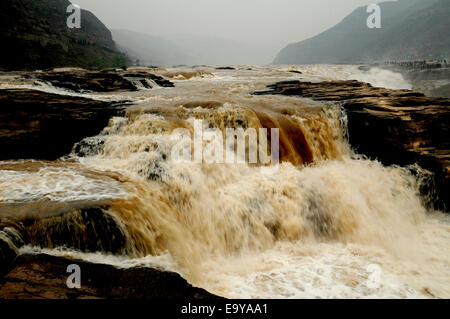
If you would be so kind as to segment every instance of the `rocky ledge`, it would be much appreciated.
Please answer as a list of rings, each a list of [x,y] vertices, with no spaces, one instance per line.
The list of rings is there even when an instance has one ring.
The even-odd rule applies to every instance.
[[[114,69],[98,71],[93,71],[81,69],[70,69],[66,71],[56,70],[44,72],[28,73],[23,75],[24,78],[46,82],[57,88],[67,89],[72,91],[81,93],[88,92],[94,92],[105,93],[127,91],[137,91],[141,89],[151,89],[156,86],[165,87],[175,87],[171,81],[167,80],[160,76],[144,71],[131,71],[120,69]]]
[[[423,187],[422,191],[436,208],[448,211],[450,204],[450,99],[425,97],[424,93],[406,90],[393,90],[373,87],[369,84],[356,81],[335,81],[314,83],[297,81],[285,81],[269,86],[267,91],[253,93],[257,95],[275,94],[304,97],[320,101],[334,102],[340,104],[348,116],[349,143],[359,153],[380,161],[387,165],[399,165],[406,166],[416,163],[432,173],[432,182]]]
[[[106,102],[78,97],[66,96],[25,89],[9,89],[0,91],[0,147],[2,151],[0,155],[0,160],[32,158],[53,160],[69,153],[75,143],[86,137],[95,135],[108,125],[110,117],[123,114],[127,103]]]
[[[139,267],[128,269],[119,269],[110,265],[98,264],[40,254],[38,255],[21,255],[15,261],[12,269],[0,282],[0,299],[115,299],[217,299],[219,298],[202,289],[193,287],[178,274],[150,268]],[[69,289],[66,283],[68,278],[67,267],[72,264],[79,265],[81,272],[81,289]]]

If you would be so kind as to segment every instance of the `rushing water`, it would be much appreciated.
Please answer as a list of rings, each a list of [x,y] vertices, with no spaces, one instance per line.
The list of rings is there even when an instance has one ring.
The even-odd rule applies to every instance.
[[[82,151],[55,162],[25,161],[0,162],[0,201],[4,204],[25,203],[38,206],[42,214],[54,210],[58,204],[82,202],[107,203],[111,215],[118,220],[127,237],[127,250],[125,256],[108,256],[104,254],[87,254],[62,248],[44,249],[45,253],[76,257],[123,267],[142,265],[177,271],[194,285],[226,297],[259,298],[425,297],[450,297],[450,259],[449,250],[450,228],[446,215],[425,210],[420,197],[418,181],[401,167],[387,167],[354,154],[347,143],[346,118],[338,106],[295,97],[277,96],[256,96],[249,94],[281,80],[300,79],[319,81],[334,79],[356,79],[391,88],[410,88],[401,75],[377,69],[365,73],[352,66],[313,66],[301,68],[304,74],[288,73],[288,67],[268,67],[248,66],[233,70],[216,70],[212,68],[178,68],[153,71],[174,80],[176,88],[164,88],[112,95],[82,94],[89,97],[108,100],[123,99],[136,101],[124,117],[113,118],[99,135],[85,139],[77,149]],[[206,129],[277,127],[280,131],[280,154],[282,162],[276,174],[264,174],[258,165],[238,164],[176,163],[170,158],[174,142],[170,135],[177,127],[192,130],[194,119],[202,119]],[[68,94],[42,83],[18,83],[11,79],[2,79],[1,88],[25,86]],[[23,252],[36,252],[42,249],[25,247]]]

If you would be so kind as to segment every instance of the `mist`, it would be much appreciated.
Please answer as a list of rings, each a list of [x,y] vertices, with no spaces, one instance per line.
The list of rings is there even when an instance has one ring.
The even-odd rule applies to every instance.
[[[191,61],[201,60],[205,63],[259,63],[270,63],[278,52],[289,43],[300,41],[316,35],[339,23],[343,18],[358,7],[381,1],[367,0],[347,0],[343,1],[327,0],[198,0],[191,1],[179,0],[131,0],[127,1],[115,0],[75,0],[74,2],[83,8],[91,11],[103,21],[108,28],[133,31],[161,38],[170,41],[172,45],[177,45],[177,40],[182,38],[184,43],[203,42],[201,46],[203,51],[196,50],[192,51],[192,44],[189,48],[179,47],[183,51],[190,51],[186,54],[199,58]],[[223,48],[211,44],[220,41],[224,43]],[[217,52],[222,52],[225,57],[219,57]],[[239,49],[245,45],[245,52]],[[230,48],[236,48],[233,54]],[[187,58],[179,62],[190,61]],[[208,48],[208,42],[211,51],[202,47]]]

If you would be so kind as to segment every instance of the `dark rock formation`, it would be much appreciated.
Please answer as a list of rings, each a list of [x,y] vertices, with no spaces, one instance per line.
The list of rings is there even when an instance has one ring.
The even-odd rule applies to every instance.
[[[39,91],[20,89],[0,90],[0,144],[1,152],[0,159],[21,159],[28,158],[53,160],[69,153],[75,143],[88,136],[96,135],[108,124],[110,117],[123,113],[125,103],[112,103],[82,98],[46,93]]]
[[[69,15],[66,11],[70,4],[69,0],[1,0],[0,5],[0,42],[2,46],[0,53],[0,68],[9,70],[34,69],[43,69],[61,66],[76,66],[94,68],[99,68],[111,66],[119,67],[128,63],[127,58],[117,51],[115,44],[112,39],[111,32],[90,11],[82,10],[81,15],[81,29],[69,29],[66,23]]]
[[[235,68],[233,67],[226,66],[222,67],[216,67],[216,70],[235,70]]]
[[[20,222],[23,236],[30,245],[45,248],[66,247],[85,252],[101,252],[117,254],[125,253],[126,245],[126,240],[125,231],[121,228],[113,217],[107,213],[107,207],[93,207],[64,213],[58,216],[43,218],[36,216],[28,217]]]
[[[45,205],[43,200],[32,203],[16,203],[12,204],[4,203],[0,204],[0,238],[3,242],[1,250],[9,254],[6,244],[13,248],[20,248],[25,245],[43,248],[50,248],[63,247],[75,249],[84,252],[100,252],[116,254],[125,254],[127,245],[127,230],[123,228],[109,212],[107,206],[101,206],[101,201],[65,203],[59,202],[47,202]]]
[[[430,189],[423,189],[431,199],[437,208],[444,209],[450,209],[450,100],[441,98],[428,98],[423,93],[406,90],[393,90],[373,87],[369,84],[356,81],[342,81],[314,83],[295,81],[286,81],[269,86],[269,90],[254,94],[276,94],[306,97],[321,101],[333,101],[339,103],[347,113],[348,119],[349,141],[352,147],[358,152],[379,160],[388,165],[394,164],[406,166],[416,163],[434,174],[434,185],[429,185]]]
[[[18,254],[18,251],[6,232],[0,230],[0,278],[11,270],[12,265]]]
[[[23,75],[25,77],[47,82],[56,87],[71,90],[77,92],[103,92],[134,91],[138,91],[140,88],[151,89],[152,87],[151,81],[162,87],[174,87],[173,83],[159,76],[146,72],[129,72],[121,70],[87,71],[88,70],[72,70],[64,72],[52,71],[44,73],[36,73]]]
[[[219,298],[202,289],[193,287],[178,274],[150,268],[119,269],[109,265],[97,264],[82,261],[44,255],[22,255],[17,258],[13,265],[12,269],[0,282],[0,299],[96,299],[100,298],[117,299],[153,299],[157,298],[172,299],[217,299]],[[68,276],[67,267],[72,264],[77,264],[81,270],[81,289],[69,289],[66,284]]]
[[[362,65],[364,66],[360,66],[357,68],[361,71],[365,72],[370,71],[371,67],[370,66]]]
[[[122,76],[128,79],[136,79],[141,81],[144,80],[149,79],[153,81],[158,85],[162,87],[175,87],[175,86],[172,81],[167,80],[160,76],[153,74],[145,72],[136,72],[132,73],[126,73]]]
[[[167,80],[160,76],[144,71],[116,69],[108,69],[96,71],[74,68],[69,69],[56,69],[44,72],[17,72],[13,73],[18,77],[16,80],[32,80],[45,82],[57,88],[60,88],[80,93],[88,93],[90,92],[105,93],[127,91],[137,91],[141,89],[151,89],[155,85],[163,87],[175,87],[171,81]]]
[[[52,86],[70,90],[77,92],[104,92],[127,91],[136,91],[138,90],[132,82],[124,78],[119,74],[115,72],[111,72],[103,71],[99,72],[77,71],[71,71],[69,72],[50,72],[43,74],[36,74],[33,78],[50,83]]]

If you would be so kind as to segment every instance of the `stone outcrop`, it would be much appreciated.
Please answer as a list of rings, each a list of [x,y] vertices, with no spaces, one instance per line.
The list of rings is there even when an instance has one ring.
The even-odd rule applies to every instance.
[[[65,247],[75,249],[84,252],[100,252],[116,254],[122,254],[126,252],[126,231],[118,223],[107,211],[108,207],[100,207],[90,206],[86,203],[87,208],[77,209],[70,209],[68,204],[65,210],[49,210],[42,216],[31,211],[23,217],[19,219],[5,223],[11,230],[15,230],[21,240],[21,244],[28,244],[36,247],[47,248]]]
[[[114,70],[90,71],[81,69],[77,70],[73,70],[66,71],[54,71],[25,74],[24,78],[34,79],[46,82],[55,87],[82,93],[87,92],[95,92],[104,93],[126,91],[137,91],[140,89],[150,89],[157,85],[161,87],[174,87],[174,84],[160,76],[150,73],[142,71],[130,71],[119,69]]]
[[[217,67],[214,69],[219,70],[237,70],[233,67],[227,66],[223,66],[221,67]]]
[[[93,136],[97,134],[108,124],[110,117],[124,113],[125,102],[120,103],[104,102],[90,99],[46,93],[39,91],[23,89],[0,90],[0,144],[1,152],[0,159],[22,159],[26,158],[54,160],[69,153],[75,143],[88,136]]]
[[[6,273],[17,255],[20,248],[26,245],[30,245],[34,247],[47,248],[65,247],[84,252],[99,252],[113,254],[126,254],[127,240],[126,231],[108,211],[108,206],[99,206],[100,202],[79,202],[73,203],[49,202],[45,204],[41,200],[41,203],[1,203],[0,208],[0,276]]]
[[[143,268],[119,269],[110,265],[98,264],[40,254],[41,255],[22,255],[17,258],[12,266],[12,269],[4,278],[0,279],[0,299],[128,299],[206,299],[217,299],[219,298],[202,289],[193,287],[178,274],[151,268]],[[81,271],[81,289],[69,289],[66,284],[68,276],[67,267],[72,264],[77,264]]]
[[[1,89],[0,94],[0,146],[3,150],[0,154],[0,159],[42,159],[53,160],[69,153],[74,144],[89,136],[97,135],[102,129],[108,125],[109,119],[113,116],[123,115],[125,108],[130,102],[107,102],[74,96],[53,94],[35,90],[25,89]],[[92,92],[96,93],[127,92],[156,87],[174,87],[173,82],[145,70],[129,70],[117,69],[98,71],[90,71],[82,69],[68,69],[43,72],[14,72],[15,81],[29,83],[36,81],[45,82],[54,87],[80,93]]]
[[[448,210],[450,206],[450,100],[442,98],[434,98],[426,97],[423,93],[406,90],[393,90],[373,87],[369,84],[356,81],[336,81],[315,83],[295,81],[286,81],[269,86],[267,91],[253,93],[256,94],[277,94],[304,97],[316,100],[339,103],[345,111],[348,117],[349,142],[357,152],[379,160],[388,165],[395,164],[405,166],[417,163],[423,168],[433,173],[433,185],[429,185],[422,190],[430,199],[437,208]]]

